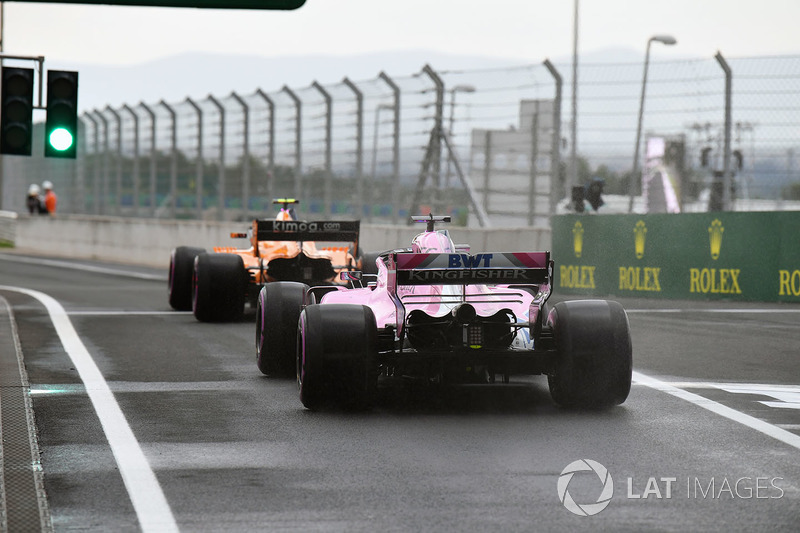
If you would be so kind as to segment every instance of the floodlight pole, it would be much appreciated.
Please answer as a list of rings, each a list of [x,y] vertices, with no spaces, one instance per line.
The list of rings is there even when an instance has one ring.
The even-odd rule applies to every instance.
[[[632,214],[634,201],[635,185],[635,181],[639,173],[639,163],[641,136],[647,79],[648,69],[649,63],[650,47],[653,42],[659,42],[666,45],[673,45],[677,42],[675,38],[669,35],[654,35],[648,40],[646,50],[642,85],[636,135],[632,173],[629,184],[629,205],[628,212]]]

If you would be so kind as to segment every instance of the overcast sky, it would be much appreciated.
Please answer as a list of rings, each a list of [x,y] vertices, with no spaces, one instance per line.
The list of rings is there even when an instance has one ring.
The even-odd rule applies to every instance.
[[[454,54],[479,55],[530,62],[571,55],[574,0],[307,0],[305,5],[296,11],[255,11],[72,5],[4,2],[4,53],[44,56],[59,63],[93,63],[107,65],[129,65],[190,51],[251,54],[266,56],[321,54],[348,55],[371,51],[428,50]],[[800,0],[580,0],[579,54],[620,47],[644,50],[649,37],[654,34],[672,34],[678,41],[677,47],[654,46],[653,57],[712,57],[718,49],[727,57],[800,54]]]

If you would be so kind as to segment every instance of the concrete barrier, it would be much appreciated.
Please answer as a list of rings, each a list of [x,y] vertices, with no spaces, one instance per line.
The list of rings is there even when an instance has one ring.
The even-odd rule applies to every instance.
[[[4,211],[0,210],[0,247],[3,247],[13,245],[16,233],[16,223],[18,216],[16,212]]]
[[[246,240],[230,238],[230,232],[245,232],[250,224],[239,222],[223,222],[130,218],[83,215],[33,216],[23,215],[16,219],[14,241],[16,249],[21,252],[69,258],[93,259],[155,267],[168,267],[170,251],[179,245],[198,246],[210,250],[215,246],[246,246]],[[551,245],[550,228],[514,228],[492,229],[449,227],[452,239],[458,244],[469,244],[475,252],[526,251],[549,250]],[[360,245],[365,252],[378,251],[409,246],[414,235],[425,229],[422,225],[396,226],[362,224]]]

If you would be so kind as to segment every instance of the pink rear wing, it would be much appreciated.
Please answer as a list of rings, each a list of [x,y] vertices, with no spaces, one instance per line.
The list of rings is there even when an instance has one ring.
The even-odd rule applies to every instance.
[[[549,283],[550,271],[550,252],[516,252],[514,253],[485,253],[472,255],[464,253],[394,253],[390,258],[389,271],[395,270],[395,285],[457,285],[480,284],[536,284]]]

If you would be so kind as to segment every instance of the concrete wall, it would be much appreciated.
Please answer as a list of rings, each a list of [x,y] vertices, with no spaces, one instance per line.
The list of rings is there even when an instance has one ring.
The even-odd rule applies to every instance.
[[[215,246],[229,246],[246,247],[246,241],[242,239],[230,239],[230,232],[245,232],[250,224],[238,222],[212,222],[173,220],[163,220],[77,215],[50,217],[21,215],[15,222],[15,246],[18,251],[52,256],[98,260],[167,268],[171,249],[179,245],[199,246],[210,250]],[[549,228],[520,228],[486,229],[450,227],[451,235],[456,244],[469,244],[474,252],[523,251],[550,250],[551,241]],[[424,229],[423,225],[406,226],[362,225],[361,246],[365,252],[378,251],[409,246],[413,236]]]

